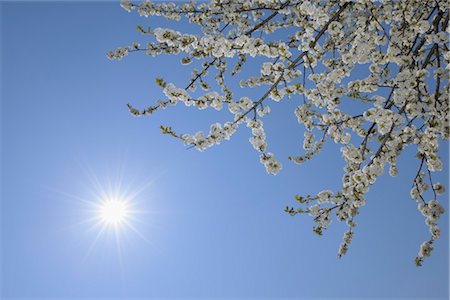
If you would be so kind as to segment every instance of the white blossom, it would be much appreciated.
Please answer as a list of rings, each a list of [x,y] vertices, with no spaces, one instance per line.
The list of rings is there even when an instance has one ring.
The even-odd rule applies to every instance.
[[[310,213],[317,225],[312,229],[319,234],[331,224],[333,218],[345,222],[349,229],[345,232],[338,253],[339,257],[346,254],[357,226],[354,220],[366,203],[366,195],[388,166],[390,176],[398,176],[397,159],[407,147],[415,149],[418,169],[412,180],[410,194],[424,218],[431,238],[422,244],[415,263],[419,266],[433,249],[432,244],[441,236],[437,223],[445,210],[436,197],[445,193],[444,185],[433,180],[434,173],[445,169],[439,154],[440,144],[450,138],[449,95],[449,49],[448,4],[442,0],[432,1],[379,1],[269,1],[264,0],[230,1],[212,0],[207,3],[167,3],[147,1],[139,3],[123,0],[120,5],[129,12],[135,10],[143,17],[160,16],[168,20],[186,18],[189,22],[200,26],[202,33],[190,34],[168,28],[138,29],[150,38],[146,47],[136,43],[107,52],[107,57],[112,60],[120,60],[131,53],[142,51],[153,57],[164,54],[177,56],[186,67],[201,64],[202,70],[194,69],[184,89],[158,78],[157,82],[167,100],[159,100],[142,111],[128,104],[129,112],[135,116],[147,115],[182,102],[186,106],[203,110],[211,108],[228,115],[228,123],[212,123],[207,134],[202,131],[192,134],[177,135],[170,127],[163,127],[163,132],[179,139],[187,145],[201,151],[227,140],[245,123],[249,129],[248,140],[258,154],[268,174],[277,175],[283,166],[268,149],[267,136],[263,124],[263,118],[269,119],[272,112],[282,105],[295,107],[293,116],[304,129],[303,136],[285,129],[286,138],[298,141],[298,151],[306,152],[288,157],[291,162],[301,164],[315,157],[330,140],[339,144],[345,164],[341,190],[335,193],[325,190],[313,196],[297,198],[301,205],[307,205],[306,209],[286,209],[292,215],[303,212]],[[258,98],[250,99],[248,90],[254,88],[262,95]],[[241,94],[237,95],[230,82],[234,79],[238,80]],[[248,65],[255,66],[253,72],[243,72]]]

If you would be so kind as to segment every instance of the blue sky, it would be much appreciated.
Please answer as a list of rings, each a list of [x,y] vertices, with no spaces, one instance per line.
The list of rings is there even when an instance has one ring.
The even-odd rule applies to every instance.
[[[344,259],[337,259],[337,251],[345,227],[335,221],[321,238],[311,232],[313,222],[309,216],[291,217],[282,212],[285,206],[294,204],[293,195],[339,189],[344,162],[336,145],[330,142],[319,156],[300,167],[287,162],[287,155],[301,153],[303,129],[296,121],[293,111],[301,99],[294,99],[271,106],[273,112],[265,121],[269,147],[283,163],[283,171],[276,177],[267,175],[256,153],[248,142],[250,132],[243,127],[231,140],[202,153],[186,149],[181,143],[159,133],[159,124],[172,125],[176,131],[194,133],[198,130],[207,130],[210,123],[232,118],[227,112],[198,111],[180,106],[140,119],[132,118],[125,107],[128,102],[142,108],[163,96],[153,81],[158,75],[181,86],[187,83],[191,67],[181,67],[177,58],[162,56],[155,59],[141,55],[131,55],[119,62],[110,62],[104,54],[109,50],[135,41],[146,42],[136,29],[136,24],[165,27],[169,24],[160,18],[144,19],[121,9],[117,3],[74,2],[1,2],[2,45],[1,148],[2,153],[1,240],[1,297],[6,298],[167,298],[346,298],[448,298],[448,214],[439,222],[444,234],[422,268],[416,268],[413,263],[420,243],[428,238],[428,231],[414,201],[409,198],[409,190],[418,165],[412,148],[405,151],[399,160],[400,175],[396,178],[382,176],[367,196],[367,203],[356,220],[358,224],[353,243]],[[91,207],[78,198],[95,201],[96,179],[101,187],[117,189],[119,183],[133,191],[146,186],[136,199],[135,208],[143,212],[133,224],[138,232],[127,230],[120,233],[120,252],[113,233],[107,230],[97,238],[99,224],[84,222],[92,216]],[[448,143],[441,150],[445,166],[448,170]],[[448,183],[448,171],[435,175],[437,180]],[[187,23],[171,23],[170,27],[181,30],[189,27]],[[448,212],[448,192],[440,198]],[[246,93],[255,98],[261,93],[257,90]]]

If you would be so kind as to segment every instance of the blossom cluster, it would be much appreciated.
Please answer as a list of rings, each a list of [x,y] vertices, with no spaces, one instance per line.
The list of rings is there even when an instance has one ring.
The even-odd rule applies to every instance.
[[[194,135],[184,134],[180,137],[186,145],[192,145],[196,147],[200,152],[214,145],[219,144],[223,140],[229,140],[234,133],[235,133],[237,129],[237,125],[230,122],[226,122],[223,126],[219,123],[212,124],[208,135],[206,136],[201,130]]]
[[[230,138],[244,124],[252,131],[248,141],[259,154],[261,162],[269,174],[276,175],[283,166],[269,149],[262,121],[275,107],[278,102],[290,99],[298,103],[293,115],[305,130],[303,141],[299,141],[305,153],[290,156],[289,160],[297,164],[305,163],[321,151],[328,140],[340,144],[342,156],[346,163],[343,172],[341,190],[336,192],[325,190],[314,196],[295,196],[301,207],[287,207],[286,212],[292,215],[304,213],[310,215],[316,223],[312,230],[321,236],[334,218],[348,226],[338,251],[339,258],[347,253],[356,229],[355,219],[366,202],[368,191],[388,167],[390,176],[397,176],[400,171],[397,165],[398,158],[406,147],[411,146],[417,148],[418,170],[410,194],[419,203],[418,209],[425,216],[430,236],[419,248],[416,264],[420,265],[429,256],[441,232],[436,222],[445,211],[437,198],[446,191],[442,184],[433,182],[434,173],[444,170],[444,165],[439,155],[440,143],[450,138],[449,99],[449,9],[446,1],[382,1],[260,0],[212,0],[207,3],[192,1],[180,4],[147,1],[136,4],[126,0],[120,5],[129,12],[135,10],[143,17],[160,16],[169,20],[187,19],[190,23],[199,25],[202,30],[201,34],[184,33],[167,28],[146,29],[138,28],[149,40],[145,46],[135,43],[107,53],[110,59],[119,60],[130,53],[142,51],[153,57],[163,54],[182,55],[181,64],[188,65],[195,61],[202,62],[202,70],[194,69],[185,89],[157,77],[157,82],[167,99],[140,110],[128,105],[130,112],[136,116],[146,115],[179,103],[202,110],[209,108],[231,112],[230,120],[222,125],[218,123],[212,124],[209,133],[177,134],[169,127],[162,127],[163,132],[180,139],[187,145],[202,151]],[[254,58],[261,62],[257,75],[238,78],[243,91],[253,88],[265,89],[260,98],[237,97],[226,79],[233,78]],[[221,91],[211,91],[210,77],[215,80]],[[203,90],[200,97],[192,97],[198,86]]]

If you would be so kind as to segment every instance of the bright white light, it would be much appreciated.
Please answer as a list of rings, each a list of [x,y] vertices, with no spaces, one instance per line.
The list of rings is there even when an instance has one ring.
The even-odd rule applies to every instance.
[[[84,204],[85,206],[85,219],[74,225],[91,224],[88,232],[94,232],[94,238],[85,256],[85,260],[90,255],[97,243],[101,240],[107,242],[115,241],[120,264],[122,264],[122,239],[125,235],[134,234],[141,238],[144,241],[150,243],[146,235],[142,234],[137,223],[143,224],[147,224],[147,217],[145,223],[141,219],[144,215],[156,213],[155,211],[143,210],[142,204],[147,203],[152,199],[147,192],[145,199],[142,194],[153,184],[154,180],[150,180],[139,186],[135,186],[130,183],[124,182],[124,167],[120,167],[119,171],[103,178],[99,179],[92,170],[88,169],[87,173],[91,186],[87,195],[82,197],[73,194],[63,193],[63,194]]]
[[[130,212],[127,204],[124,200],[118,199],[106,199],[100,204],[99,211],[99,216],[102,222],[107,225],[120,225],[126,222],[130,214]]]

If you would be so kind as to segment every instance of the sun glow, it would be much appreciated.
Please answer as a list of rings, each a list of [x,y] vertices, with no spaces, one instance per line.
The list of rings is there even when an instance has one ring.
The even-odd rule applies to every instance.
[[[159,212],[154,209],[149,210],[149,206],[154,198],[154,193],[155,189],[150,189],[157,177],[145,180],[140,184],[136,185],[138,180],[125,176],[125,165],[119,167],[117,172],[107,172],[105,176],[99,178],[88,165],[86,168],[86,179],[89,184],[85,192],[80,196],[65,192],[57,191],[57,192],[82,204],[81,210],[83,219],[79,222],[66,227],[71,228],[77,226],[86,226],[86,233],[92,236],[92,241],[89,246],[84,257],[84,261],[90,256],[96,246],[100,243],[108,243],[112,246],[115,244],[120,265],[122,266],[122,260],[124,241],[131,241],[138,238],[150,245],[154,245],[153,241],[148,239],[149,227],[154,227],[156,217]],[[147,217],[152,214],[151,220]],[[140,232],[144,228],[145,232]]]
[[[98,212],[101,222],[107,225],[113,225],[118,226],[122,225],[127,222],[130,216],[130,209],[129,205],[125,200],[121,199],[116,199],[106,199],[101,203],[99,207]]]

